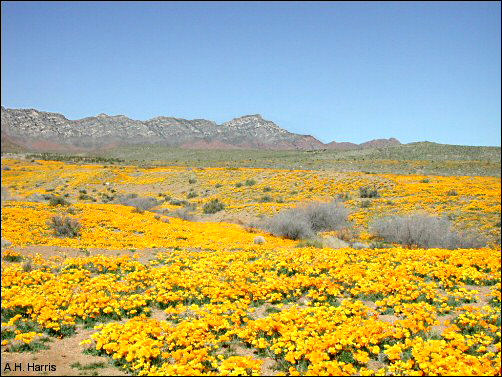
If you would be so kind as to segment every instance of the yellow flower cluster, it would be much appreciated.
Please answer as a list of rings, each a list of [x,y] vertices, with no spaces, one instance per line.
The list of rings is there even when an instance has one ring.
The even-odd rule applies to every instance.
[[[2,302],[2,350],[14,348],[13,340],[24,346],[34,343],[43,333],[58,337],[71,336],[78,326],[95,327],[95,332],[80,344],[109,357],[136,375],[261,375],[274,368],[285,375],[501,375],[500,314],[501,290],[501,249],[494,244],[482,249],[446,250],[442,249],[412,250],[399,247],[361,250],[302,247],[291,241],[229,223],[205,221],[192,222],[147,211],[140,213],[120,204],[92,202],[79,194],[129,194],[157,196],[161,193],[177,199],[186,199],[191,187],[198,193],[189,200],[201,215],[201,205],[214,198],[226,203],[225,214],[267,215],[312,200],[329,201],[342,194],[364,242],[371,239],[366,224],[377,215],[421,210],[436,214],[449,214],[459,225],[480,227],[496,239],[500,234],[500,177],[435,177],[292,170],[164,167],[147,169],[130,166],[75,165],[58,162],[1,159],[12,168],[4,171],[4,184],[14,199],[2,202],[2,236],[12,242],[12,248],[2,251]],[[79,237],[57,237],[46,222],[54,215],[69,212],[69,208],[29,200],[29,195],[49,193],[68,194],[73,214],[83,224]],[[64,254],[49,258],[29,253],[31,245],[80,248],[83,256],[69,258]],[[376,188],[381,196],[361,207],[360,186]],[[139,249],[132,257],[128,254],[107,257],[92,249],[120,250]],[[166,200],[159,208],[180,208]],[[262,236],[266,242],[254,243],[255,236]],[[217,214],[204,220],[218,220]]]
[[[67,164],[62,162],[42,161],[31,162],[4,158],[3,162],[12,168],[3,172],[3,184],[15,198],[22,199],[34,194],[53,192],[69,195],[70,200],[76,202],[89,202],[80,198],[80,190],[84,189],[97,200],[102,193],[111,194],[110,189],[119,194],[133,193],[158,197],[161,193],[177,199],[185,199],[192,188],[198,195],[188,201],[197,205],[197,213],[201,213],[203,204],[213,199],[218,199],[226,204],[225,210],[227,214],[270,215],[284,208],[295,206],[299,203],[311,201],[330,201],[342,195],[346,200],[345,204],[352,210],[351,219],[364,232],[370,220],[380,215],[421,211],[442,216],[447,214],[462,228],[476,226],[490,235],[493,240],[500,239],[500,224],[501,201],[501,180],[497,177],[473,177],[459,176],[453,177],[387,174],[367,174],[356,172],[289,170],[282,169],[214,168],[197,169],[178,167],[139,168],[132,166],[115,166]],[[380,196],[371,200],[370,207],[362,207],[359,190],[362,185],[377,189]],[[174,209],[180,207],[166,202],[160,208]],[[197,185],[189,184],[190,179],[195,179]],[[256,182],[246,186],[245,181]]]
[[[501,250],[490,249],[470,250],[411,250],[398,248],[373,250],[293,248],[283,245],[273,250],[201,252],[179,251],[158,253],[151,264],[128,256],[112,257],[97,255],[87,257],[45,260],[39,256],[32,257],[36,262],[34,270],[24,271],[19,264],[11,264],[2,270],[2,307],[9,320],[1,325],[17,326],[21,313],[42,330],[63,337],[78,324],[90,325],[108,321],[85,344],[120,361],[129,370],[142,375],[197,375],[260,374],[264,357],[272,358],[285,373],[292,375],[312,375],[333,373],[371,375],[379,372],[398,374],[449,374],[470,371],[474,374],[497,374],[500,363],[500,308],[489,304],[500,283]],[[254,357],[222,352],[236,343],[255,351]],[[454,319],[440,331],[444,314],[454,315]]]
[[[221,251],[222,250],[255,250],[272,249],[279,246],[294,245],[293,241],[279,239],[263,233],[249,233],[237,225],[224,223],[198,223],[186,221],[176,218],[172,218],[167,222],[159,221],[152,212],[146,212],[142,214],[132,211],[131,207],[113,204],[76,204],[75,207],[81,211],[78,217],[82,224],[81,236],[74,238],[63,238],[55,236],[47,224],[47,220],[60,210],[43,203],[20,202],[9,202],[2,208],[3,236],[15,245],[22,246],[37,245],[60,246],[83,248],[125,249],[132,248],[138,249],[149,248],[177,248]],[[261,235],[268,241],[261,245],[254,244],[253,240],[257,235]]]
[[[26,344],[27,344],[31,343],[34,339],[35,337],[44,335],[41,333],[32,332],[29,332],[25,333],[21,333],[15,336],[15,340],[18,340],[23,342]]]

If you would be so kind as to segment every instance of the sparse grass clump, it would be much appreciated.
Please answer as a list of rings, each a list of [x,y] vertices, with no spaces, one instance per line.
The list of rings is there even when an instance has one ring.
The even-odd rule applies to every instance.
[[[187,194],[187,199],[189,199],[197,197],[199,195],[194,191],[193,190],[191,191]]]
[[[382,249],[394,247],[390,244],[388,244],[384,242],[380,241],[373,241],[375,242],[371,242],[369,246],[372,249]]]
[[[343,201],[350,200],[351,198],[349,193],[339,193],[341,194],[337,194],[337,200]]]
[[[203,213],[208,214],[212,214],[220,211],[224,209],[225,205],[217,199],[212,199],[212,200],[206,203],[203,207]]]
[[[106,367],[106,364],[103,362],[95,362],[85,365],[83,365],[79,362],[75,362],[77,363],[72,363],[70,366],[73,368],[78,369],[84,371],[90,370],[91,371],[95,371],[95,369],[104,368]]]
[[[407,247],[431,248],[435,247],[440,248],[452,249],[463,248],[478,248],[486,245],[486,241],[483,236],[475,232],[459,232],[453,229],[451,222],[445,219],[423,214],[413,214],[406,216],[391,216],[375,220],[370,226],[371,233],[387,242],[401,244]]]
[[[32,261],[33,260],[29,259],[24,263],[22,265],[22,270],[25,272],[29,272],[33,270],[33,266]]]
[[[279,236],[295,240],[300,239],[312,238],[318,231],[337,230],[349,226],[348,217],[349,212],[340,202],[333,202],[331,203],[313,203],[306,206],[289,209],[282,211],[271,219],[266,223],[266,229],[273,234]]]
[[[192,213],[187,209],[178,209],[168,214],[169,216],[179,218],[188,221],[194,221],[195,219],[195,217],[193,213]]]
[[[9,194],[7,188],[3,186],[1,186],[1,201],[7,200],[9,198]]]
[[[80,235],[80,231],[82,227],[79,220],[71,217],[56,215],[51,218],[48,222],[48,225],[54,230],[56,237],[72,237],[70,238],[76,237]]]
[[[362,200],[360,204],[360,208],[369,208],[371,205],[371,201],[369,200]]]
[[[315,238],[311,238],[309,239],[301,240],[296,246],[297,248],[310,247],[319,248],[323,248],[323,244],[321,239]]]
[[[129,194],[131,195],[122,196],[118,198],[118,202],[123,205],[130,206],[134,207],[137,212],[141,213],[154,207],[160,204],[158,200],[152,197],[139,197],[135,194]]]
[[[79,213],[79,210],[73,207],[68,207],[66,211],[68,213],[72,215],[75,215],[78,211]]]

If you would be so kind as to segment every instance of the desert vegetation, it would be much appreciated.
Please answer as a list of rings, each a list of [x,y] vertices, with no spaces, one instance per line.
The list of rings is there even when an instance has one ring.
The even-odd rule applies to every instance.
[[[132,375],[500,375],[501,288],[500,209],[501,180],[495,176],[380,173],[321,169],[317,170],[218,166],[164,166],[146,163],[130,164],[123,160],[46,159],[35,155],[24,158],[2,158],[2,199],[2,359],[12,360],[27,352],[40,359],[56,345],[78,338],[69,357],[85,354],[90,364],[74,358],[68,362],[69,373],[109,373],[111,368]],[[451,168],[446,160],[438,170]],[[284,151],[285,160],[293,155]],[[457,159],[459,164],[473,161]]]
[[[138,197],[137,194],[130,194],[128,195],[122,196],[117,199],[117,202],[123,205],[135,207],[134,208],[137,212],[142,213],[146,210],[148,210],[158,205],[159,204],[158,200],[152,197]]]
[[[207,167],[222,167],[296,169],[306,170],[331,169],[336,166],[338,171],[355,172],[459,176],[458,175],[481,176],[500,176],[501,166],[501,156],[500,147],[480,147],[438,144],[429,142],[419,142],[385,148],[373,148],[362,150],[350,150],[346,151],[330,150],[301,151],[297,150],[280,151],[266,150],[210,150],[198,151],[152,145],[147,147],[124,146],[101,152],[90,152],[85,155],[73,155],[54,152],[48,153],[29,154],[28,159],[62,161],[74,163],[95,163],[121,165]]]
[[[392,216],[376,220],[370,226],[371,231],[379,238],[392,243],[398,243],[407,247],[456,249],[461,248],[478,248],[486,245],[486,239],[478,232],[473,231],[467,232],[460,232],[453,229],[451,222],[447,219],[442,219],[438,217],[420,214],[414,214],[406,216]]]
[[[318,231],[329,231],[338,230],[348,226],[348,216],[349,212],[341,203],[335,202],[330,203],[313,203],[295,208],[284,210],[273,217],[266,223],[264,228],[274,235],[295,240],[307,238],[314,236]]]
[[[76,237],[80,235],[81,224],[77,219],[65,216],[55,215],[48,221],[48,225],[53,229],[57,237]]]

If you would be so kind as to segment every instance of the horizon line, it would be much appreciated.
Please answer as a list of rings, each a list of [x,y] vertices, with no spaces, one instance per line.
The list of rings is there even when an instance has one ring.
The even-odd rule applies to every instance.
[[[203,118],[196,118],[190,119],[173,116],[158,115],[144,120],[139,119],[135,119],[123,114],[109,115],[111,114],[102,113],[75,119],[71,119],[62,113],[53,111],[41,110],[32,107],[28,108],[11,108],[0,105],[2,109],[11,110],[32,110],[40,112],[56,114],[63,116],[66,119],[73,122],[102,115],[113,117],[117,117],[122,116],[134,121],[145,122],[159,118],[170,118],[191,121],[200,120],[204,120],[215,123],[218,126],[222,126],[223,124],[232,120],[248,117],[257,116],[268,122],[274,123],[277,127],[287,131],[288,132],[302,136],[308,136],[313,137],[317,140],[326,145],[332,143],[345,143],[358,145],[377,140],[386,140],[395,139],[402,145],[407,145],[417,143],[432,143],[440,145],[460,146],[471,147],[490,147],[501,148],[501,145],[479,145],[457,144],[449,144],[426,140],[403,143],[395,137],[370,139],[360,143],[345,141],[339,141],[333,140],[329,142],[324,142],[311,134],[301,134],[292,132],[272,121],[265,118],[259,113],[251,114],[247,114],[232,118],[232,119],[220,124],[216,123],[215,121]]]

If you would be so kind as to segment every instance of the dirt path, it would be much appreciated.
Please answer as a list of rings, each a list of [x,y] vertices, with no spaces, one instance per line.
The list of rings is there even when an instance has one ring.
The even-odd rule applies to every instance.
[[[53,339],[53,342],[45,344],[51,348],[34,353],[26,352],[1,352],[1,367],[2,375],[11,376],[38,376],[47,375],[51,376],[80,375],[97,375],[122,376],[130,375],[111,365],[107,357],[89,355],[83,353],[86,347],[78,344],[97,330],[87,330],[79,328],[76,335],[61,339]],[[16,365],[20,366],[20,370],[16,370]]]

